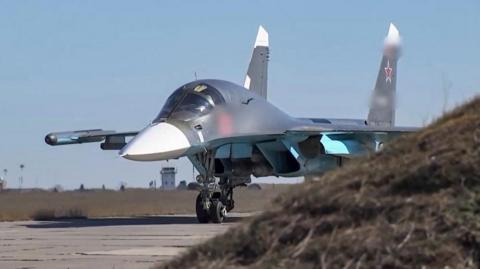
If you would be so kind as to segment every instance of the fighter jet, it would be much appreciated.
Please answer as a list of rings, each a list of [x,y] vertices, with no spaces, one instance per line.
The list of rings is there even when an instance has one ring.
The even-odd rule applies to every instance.
[[[263,27],[259,27],[252,55],[243,86],[228,81],[212,79],[196,80],[181,86],[170,95],[156,117],[142,131],[118,132],[99,129],[51,133],[45,136],[46,143],[53,146],[60,145],[101,142],[100,147],[104,150],[119,150],[119,155],[127,159],[137,161],[159,161],[187,157],[199,173],[196,179],[202,186],[195,203],[197,219],[201,223],[221,223],[229,211],[234,208],[233,189],[251,182],[251,176],[260,177],[272,176],[281,177],[292,177],[317,175],[342,165],[351,158],[380,150],[385,144],[401,134],[415,131],[415,128],[395,127],[395,97],[397,74],[397,63],[400,53],[400,35],[396,27],[391,23],[384,44],[384,51],[372,96],[370,110],[366,119],[297,118],[289,115],[267,101],[267,84],[269,53],[269,35]]]

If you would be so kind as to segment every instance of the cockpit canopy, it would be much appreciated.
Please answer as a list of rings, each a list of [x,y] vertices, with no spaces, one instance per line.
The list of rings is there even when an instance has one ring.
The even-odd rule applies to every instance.
[[[219,91],[213,87],[205,83],[201,83],[194,82],[185,85],[174,91],[167,100],[161,111],[153,122],[155,123],[164,121],[167,119],[174,119],[184,121],[189,121],[191,120],[207,114],[212,110],[214,106],[224,103],[225,101],[223,97]]]

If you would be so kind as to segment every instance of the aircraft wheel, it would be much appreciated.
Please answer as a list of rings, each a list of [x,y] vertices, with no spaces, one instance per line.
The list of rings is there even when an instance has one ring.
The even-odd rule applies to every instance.
[[[226,215],[226,208],[220,200],[214,200],[210,208],[210,217],[213,223],[222,223]]]
[[[202,200],[202,196],[200,192],[197,196],[196,201],[196,213],[197,219],[199,223],[208,223],[210,219],[209,212],[203,208]]]

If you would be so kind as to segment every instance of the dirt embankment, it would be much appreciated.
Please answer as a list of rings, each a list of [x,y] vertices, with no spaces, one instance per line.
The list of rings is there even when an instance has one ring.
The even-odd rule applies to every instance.
[[[201,245],[194,247],[188,252],[159,268],[479,268],[480,261],[480,98],[476,98],[465,105],[456,109],[420,132],[402,137],[377,154],[354,161],[345,167],[328,173],[317,182],[305,183],[278,197],[273,208],[258,216]]]

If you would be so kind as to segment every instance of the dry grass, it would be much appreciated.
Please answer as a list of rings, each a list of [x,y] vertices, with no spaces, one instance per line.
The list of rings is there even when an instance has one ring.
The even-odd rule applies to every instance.
[[[80,192],[76,191],[60,192],[35,191],[27,192],[0,192],[0,221],[26,220],[33,219],[44,220],[56,218],[102,217],[159,215],[160,214],[181,214],[194,213],[194,204],[197,193],[196,191],[165,191],[141,189],[128,189],[124,192],[112,191],[88,191]],[[289,187],[285,185],[265,185],[263,189],[258,191],[241,188],[236,189],[235,195],[236,205],[235,212],[247,212],[263,210],[273,197]]]
[[[460,107],[420,132],[402,137],[377,154],[353,161],[343,168],[325,174],[319,181],[305,183],[278,197],[270,210],[193,249],[159,268],[171,268],[480,268],[480,97]]]
[[[39,221],[45,221],[59,219],[80,219],[87,218],[87,216],[81,209],[75,208],[70,208],[72,209],[63,210],[43,209],[39,209],[33,213],[30,217],[31,219]]]

